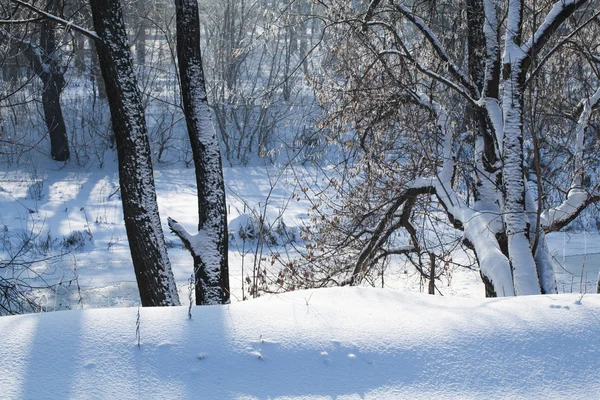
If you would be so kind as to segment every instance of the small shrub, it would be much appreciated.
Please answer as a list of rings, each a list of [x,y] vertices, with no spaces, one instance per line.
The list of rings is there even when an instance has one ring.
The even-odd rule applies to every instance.
[[[91,242],[91,237],[89,231],[85,230],[85,231],[76,230],[72,232],[67,236],[63,237],[61,244],[65,250],[69,250],[80,249],[84,247],[86,242],[89,241]]]

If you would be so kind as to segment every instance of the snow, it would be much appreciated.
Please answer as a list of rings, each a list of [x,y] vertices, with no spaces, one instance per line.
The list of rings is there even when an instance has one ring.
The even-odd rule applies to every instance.
[[[600,295],[560,295],[497,299],[445,298],[372,288],[333,288],[291,293],[223,306],[193,307],[191,320],[187,319],[187,307],[140,309],[140,347],[136,338],[137,308],[81,310],[0,318],[2,373],[0,391],[3,399],[32,398],[58,399],[120,398],[285,399],[526,398],[531,399],[596,398],[600,390],[598,376]]]
[[[500,154],[502,154],[503,146],[502,148],[504,137],[504,124],[502,114],[502,110],[499,103],[497,99],[491,98],[485,98],[485,102],[484,100],[483,103],[486,108],[488,115],[493,126],[494,131],[496,135],[497,142],[500,148]]]
[[[123,226],[116,167],[108,163],[106,168],[83,171],[70,165],[56,171],[42,164],[32,173],[18,169],[0,173],[1,222],[14,234],[20,229],[49,231],[56,240],[75,231],[89,230],[94,238],[66,256],[50,278],[63,275],[65,283],[76,264],[82,300],[49,298],[42,310],[85,308],[80,310],[0,318],[1,398],[119,398],[286,399],[505,398],[595,398],[598,392],[599,295],[573,294],[484,300],[479,271],[457,270],[448,286],[440,285],[442,294],[467,297],[417,295],[419,281],[398,261],[393,262],[385,286],[396,289],[349,288],[323,289],[283,294],[242,302],[240,262],[246,256],[246,265],[252,264],[248,241],[245,254],[238,234],[240,225],[247,225],[256,210],[263,210],[266,222],[281,218],[289,228],[297,228],[306,217],[307,202],[288,201],[297,184],[283,174],[280,185],[271,189],[265,168],[225,168],[231,230],[230,261],[233,305],[192,307],[193,320],[187,320],[187,307],[140,309],[140,349],[136,337],[137,308],[94,308],[138,305],[137,290]],[[547,243],[557,261],[557,278],[560,292],[593,292],[600,263],[600,242],[597,235],[557,233],[547,236]],[[158,200],[165,227],[167,214],[178,220],[192,220],[197,211],[194,170],[169,167],[155,169]],[[482,240],[476,247],[484,249],[493,237],[496,213],[464,207],[455,192],[442,190],[441,182],[434,178],[413,183],[435,186],[461,220],[471,241]],[[187,281],[192,271],[192,259],[174,235],[167,233],[169,252],[182,300],[187,300]],[[505,264],[493,247],[480,254]],[[319,179],[314,169],[297,169],[296,174]],[[487,276],[497,276],[509,270],[504,264]],[[509,274],[505,278],[507,287],[512,288]]]
[[[577,8],[586,2],[581,0],[561,0],[553,4],[552,8],[545,18],[544,22],[540,26],[533,35],[522,47],[523,53],[528,53],[530,49],[538,44],[540,40],[547,32],[565,10],[571,7]]]
[[[503,254],[497,243],[495,236],[495,232],[490,229],[491,224],[493,226],[494,219],[499,218],[490,213],[481,212],[474,215],[472,219],[468,219],[465,225],[465,236],[473,245],[477,250],[477,255],[482,266],[485,274],[494,284],[494,288],[502,288],[495,293],[499,296],[514,296],[513,279],[510,273],[510,266],[507,258]]]
[[[558,206],[545,211],[541,215],[542,226],[549,227],[573,215],[573,213],[584,205],[589,198],[589,194],[585,191],[580,189],[573,189],[569,191],[566,200]]]
[[[21,239],[33,234],[34,250],[49,237],[51,244],[50,254],[67,253],[62,258],[34,265],[37,271],[46,271],[44,278],[51,282],[62,281],[58,298],[45,294],[42,310],[74,308],[137,306],[139,299],[127,241],[118,189],[118,173],[113,163],[107,163],[103,169],[82,170],[68,165],[58,170],[50,161],[33,169],[9,168],[0,173],[0,237],[5,245],[11,241],[13,251],[18,250]],[[306,214],[312,205],[308,200],[290,199],[294,192],[302,194],[301,189],[308,182],[317,187],[324,176],[315,169],[297,166],[295,172],[284,172],[275,187],[271,188],[268,178],[281,173],[275,168],[254,167],[250,168],[225,168],[229,227],[229,251],[231,302],[243,299],[243,278],[252,273],[256,241],[239,237],[240,226],[247,227],[250,221],[258,231],[258,219],[262,217],[270,230],[276,229],[280,221],[291,236],[300,239],[299,227],[311,218]],[[190,232],[196,232],[197,205],[194,170],[160,166],[154,170],[158,201],[170,259],[182,302],[187,302],[188,281],[193,269],[192,258],[176,236],[168,231],[167,215],[178,221]],[[595,292],[600,263],[600,249],[598,237],[587,234],[587,248],[583,233],[568,232],[547,234],[548,248],[553,255],[559,292]],[[431,178],[413,182],[413,186],[435,186],[446,203],[453,205],[449,211],[465,224],[465,236],[494,261],[486,272],[510,286],[510,272],[496,247],[491,247],[495,234],[502,226],[498,209],[469,209],[451,189],[442,187],[439,179]],[[438,287],[445,296],[484,297],[484,291],[479,271],[458,267]],[[384,286],[405,291],[420,291],[419,273],[403,259],[394,259],[390,265]],[[78,231],[84,239],[81,246],[71,250],[63,247],[61,242]],[[263,258],[273,252],[284,255],[286,251],[279,244],[271,248],[264,247]],[[454,254],[453,260],[470,264],[466,254]],[[279,271],[267,261],[262,263],[274,276]],[[45,258],[48,254],[34,253],[33,258]],[[29,274],[30,283],[42,283]],[[6,251],[2,259],[10,259]],[[77,280],[73,279],[76,266]]]

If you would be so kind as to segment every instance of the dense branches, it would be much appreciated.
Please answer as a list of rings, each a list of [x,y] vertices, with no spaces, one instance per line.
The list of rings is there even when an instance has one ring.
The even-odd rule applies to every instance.
[[[334,211],[334,219],[321,223],[339,232],[340,244],[357,243],[357,264],[345,264],[352,271],[349,283],[355,283],[399,248],[420,253],[421,246],[413,241],[431,242],[431,234],[415,235],[413,229],[428,215],[444,213],[452,225],[462,231],[465,243],[475,252],[488,295],[551,293],[557,291],[544,233],[564,227],[590,205],[599,200],[594,169],[589,146],[596,140],[588,133],[590,117],[597,100],[587,89],[588,81],[564,75],[563,71],[574,66],[583,71],[590,71],[587,52],[574,49],[593,48],[579,40],[585,30],[588,41],[598,42],[597,26],[585,25],[597,6],[594,2],[574,16],[586,1],[548,3],[531,9],[522,2],[468,1],[465,14],[455,2],[436,3],[438,12],[423,4],[393,1],[371,2],[370,8],[347,12],[342,3],[328,2],[331,24],[328,38],[335,72],[323,81],[323,100],[336,104],[327,122],[333,133],[331,139],[351,150],[353,168],[361,169],[337,187],[344,190],[343,202],[327,203]],[[553,103],[535,90],[559,93],[567,87],[574,89],[568,98],[572,109],[580,103],[575,118],[544,118],[566,104]],[[556,204],[554,179],[570,171],[568,194],[561,204],[545,211],[536,205]],[[429,108],[437,127],[422,122],[411,125],[409,115],[415,115],[411,102]],[[418,209],[407,202],[415,190],[436,195],[430,206]],[[372,204],[352,209],[359,214],[345,212],[359,193],[367,193]],[[556,131],[569,131],[575,140],[557,146]],[[415,165],[410,159],[424,152],[430,156]],[[333,234],[321,235],[308,236],[319,243]],[[557,47],[568,36],[575,46]],[[531,70],[536,73],[526,91],[525,84]],[[523,168],[535,162],[545,164],[544,168]],[[568,52],[574,58],[558,59],[559,52]],[[322,245],[312,259],[328,253]],[[452,21],[459,21],[454,30],[448,29]],[[468,48],[466,61],[460,50]],[[597,77],[591,87],[599,88]],[[407,213],[414,224],[407,225]],[[531,146],[535,138],[536,152]]]

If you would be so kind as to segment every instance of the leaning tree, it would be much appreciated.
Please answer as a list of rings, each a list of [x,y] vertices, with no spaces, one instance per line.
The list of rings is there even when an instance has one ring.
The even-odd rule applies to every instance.
[[[316,218],[320,231],[308,231],[309,249],[304,272],[293,271],[299,277],[310,277],[314,284],[359,284],[389,256],[423,251],[424,235],[419,235],[418,208],[436,208],[456,230],[463,231],[463,242],[474,252],[488,296],[506,296],[557,292],[553,267],[545,236],[549,232],[560,230],[600,198],[596,176],[597,131],[592,119],[600,99],[598,2],[585,0],[536,1],[512,0],[482,0],[422,2],[387,0],[349,7],[346,2],[328,1],[329,28],[324,41],[329,50],[323,61],[324,78],[319,80],[323,100],[332,109],[324,125],[329,129],[331,141],[337,141],[349,153],[347,174],[330,182],[340,190],[337,197],[321,200],[334,209],[333,216]],[[336,252],[326,238],[337,232],[336,244],[354,251]],[[327,254],[333,260],[326,269],[319,265],[319,258]],[[402,245],[395,239],[401,231],[410,239]],[[284,280],[295,274],[286,272],[279,277]]]
[[[157,203],[147,126],[124,22],[122,6],[120,0],[90,0],[94,31],[88,30],[22,0],[10,0],[15,4],[30,10],[43,18],[62,25],[87,36],[93,40],[97,51],[110,109],[112,126],[115,138],[119,164],[120,191],[127,236],[141,300],[143,306],[162,306],[179,305],[179,297],[167,252]]]

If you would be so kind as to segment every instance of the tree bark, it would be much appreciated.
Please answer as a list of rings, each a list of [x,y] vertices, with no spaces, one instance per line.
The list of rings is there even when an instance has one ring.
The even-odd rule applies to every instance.
[[[173,220],[169,220],[170,227],[180,238],[192,254],[194,261],[196,305],[211,304],[223,304],[229,302],[230,295],[228,265],[228,247],[226,202],[221,157],[215,129],[212,122],[207,98],[200,46],[200,27],[197,0],[176,0],[177,42],[177,53],[181,85],[181,92],[189,137],[192,150],[196,176],[198,207],[198,234],[191,236],[178,224]]]
[[[46,18],[42,23],[42,27],[40,37],[40,54],[34,54],[33,58],[37,60],[39,57],[39,65],[34,61],[37,74],[42,81],[44,86],[42,96],[42,101],[44,113],[44,119],[49,133],[51,145],[51,157],[57,161],[67,161],[70,156],[67,131],[60,103],[60,96],[65,85],[64,76],[64,71],[58,58],[58,51],[56,41],[56,24]],[[47,8],[49,12],[55,13],[58,8],[58,4],[57,0],[49,0],[47,3]]]
[[[435,258],[436,258],[434,253],[429,254],[430,258],[430,262],[429,279],[428,290],[428,294],[433,295],[435,295]]]
[[[157,205],[147,128],[123,19],[122,8],[119,0],[90,0],[94,28],[101,41],[96,41],[96,47],[109,101],[113,131],[115,135],[119,162],[119,171],[122,202],[126,229],[141,300],[143,306],[162,306],[179,305],[179,298],[167,253]]]
[[[143,1],[137,1],[137,21],[139,24],[139,31],[136,40],[135,50],[137,65],[144,65],[146,61],[146,45],[148,29],[148,23],[147,16],[148,12]]]

